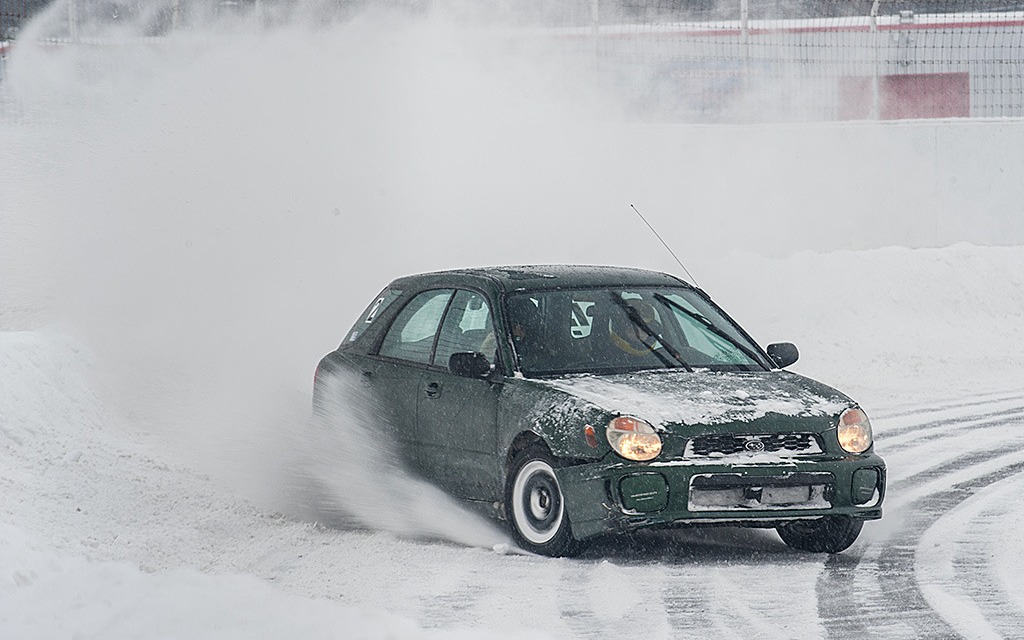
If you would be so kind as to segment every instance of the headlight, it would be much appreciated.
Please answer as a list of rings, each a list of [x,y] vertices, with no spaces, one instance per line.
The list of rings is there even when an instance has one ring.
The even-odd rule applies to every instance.
[[[641,461],[651,460],[660,454],[662,447],[661,439],[651,424],[638,419],[629,417],[617,417],[609,422],[606,431],[606,435],[610,445],[616,453],[630,460]]]
[[[840,416],[838,428],[838,439],[841,446],[845,451],[852,453],[862,453],[872,446],[872,432],[870,422],[865,412],[859,408],[854,407],[846,410]]]

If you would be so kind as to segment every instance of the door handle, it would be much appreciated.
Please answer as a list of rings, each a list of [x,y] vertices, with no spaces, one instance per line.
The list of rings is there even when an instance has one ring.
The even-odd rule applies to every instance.
[[[429,398],[438,398],[441,394],[442,387],[441,383],[437,382],[432,382],[427,384],[425,388],[425,395]]]

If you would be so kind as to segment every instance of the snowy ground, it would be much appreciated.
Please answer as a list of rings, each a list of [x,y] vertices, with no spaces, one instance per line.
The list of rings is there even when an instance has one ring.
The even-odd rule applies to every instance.
[[[792,275],[794,317],[766,323],[773,332],[791,324],[801,334],[808,361],[821,361],[818,376],[859,395],[874,417],[880,451],[890,464],[890,488],[884,520],[867,525],[861,540],[848,552],[831,558],[791,552],[770,532],[729,529],[646,535],[626,544],[601,543],[580,560],[556,560],[496,554],[490,547],[503,539],[443,514],[430,541],[393,534],[417,530],[381,519],[379,530],[313,523],[243,496],[229,478],[212,475],[165,439],[120,416],[96,394],[94,358],[83,344],[52,330],[0,332],[0,485],[4,498],[0,511],[0,636],[15,638],[105,637],[367,637],[557,637],[616,637],[627,633],[662,639],[694,634],[734,637],[916,637],[961,634],[967,637],[1011,637],[1024,627],[1024,581],[1015,566],[1019,529],[1024,519],[1024,388],[1020,356],[1024,342],[1018,320],[981,311],[964,318],[954,304],[929,327],[813,317],[813,307],[835,303],[822,281],[849,279],[845,294],[868,296],[879,289],[869,276],[874,268],[918,275],[912,288],[948,300],[964,291],[997,288],[968,264],[985,264],[1006,279],[1024,269],[1024,250],[959,246],[932,250],[897,249],[797,257],[759,263],[760,270]],[[906,297],[875,295],[874,318],[902,317]],[[900,351],[905,341],[916,350],[934,342],[934,357],[914,358]],[[847,361],[854,353],[862,366],[838,366],[833,376],[823,375],[830,360]],[[1024,286],[1018,285],[1003,302],[1024,309]],[[251,457],[253,481],[275,471]],[[965,330],[977,338],[972,348],[952,338]],[[947,280],[940,265],[956,266],[960,279]],[[430,510],[412,515],[426,531]]]
[[[162,49],[19,50],[10,57],[8,82],[0,95],[0,638],[344,638],[1013,637],[1024,627],[1024,581],[1015,563],[1024,502],[1024,226],[1020,222],[1021,122],[731,127],[615,125],[545,85],[550,67],[528,59],[473,56],[444,28],[407,25],[396,31],[372,22],[332,29],[288,29],[166,43]],[[504,535],[403,474],[384,450],[367,446],[358,415],[329,435],[311,434],[307,419],[312,370],[376,291],[397,274],[463,265],[551,262],[617,263],[676,270],[627,206],[634,198],[710,293],[762,343],[791,339],[803,354],[794,368],[857,397],[871,416],[890,477],[884,519],[867,525],[855,547],[833,558],[792,552],[770,531],[723,529],[650,534],[595,545],[583,558],[568,560],[501,554]],[[295,470],[315,473],[321,482],[312,488]]]

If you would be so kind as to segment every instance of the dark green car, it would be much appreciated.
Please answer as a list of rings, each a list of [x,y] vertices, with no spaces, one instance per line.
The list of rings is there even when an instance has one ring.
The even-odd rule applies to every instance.
[[[527,550],[548,555],[571,555],[595,535],[647,528],[721,524],[776,528],[784,543],[801,550],[836,553],[853,544],[865,520],[881,518],[886,464],[873,452],[870,420],[850,398],[823,384],[782,369],[797,360],[797,348],[785,342],[761,348],[702,291],[670,275],[628,268],[563,266],[461,269],[406,277],[393,281],[368,307],[339,347],[319,362],[313,404],[323,412],[332,402],[332,376],[358,377],[372,392],[380,429],[391,434],[405,463],[426,480],[506,521],[517,543]]]

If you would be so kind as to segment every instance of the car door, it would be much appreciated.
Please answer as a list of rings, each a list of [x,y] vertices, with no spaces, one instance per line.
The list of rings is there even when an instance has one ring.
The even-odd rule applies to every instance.
[[[423,292],[413,297],[398,314],[385,334],[375,356],[370,358],[362,373],[371,390],[372,400],[382,424],[376,427],[390,436],[407,466],[416,469],[419,465],[415,440],[417,408],[422,378],[430,363],[438,328],[453,293],[453,289],[437,289]]]
[[[430,480],[457,497],[478,500],[495,500],[500,482],[500,465],[497,459],[497,408],[502,386],[453,374],[448,367],[449,357],[456,352],[483,352],[493,364],[495,360],[496,344],[492,311],[484,294],[467,290],[458,290],[451,302],[440,331],[432,366],[421,378],[418,406],[417,445],[424,473]]]

